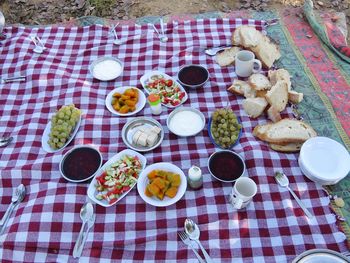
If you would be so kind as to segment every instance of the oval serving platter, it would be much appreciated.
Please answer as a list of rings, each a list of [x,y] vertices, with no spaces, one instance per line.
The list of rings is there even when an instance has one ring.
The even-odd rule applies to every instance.
[[[46,152],[50,153],[54,153],[60,151],[66,147],[73,139],[78,131],[79,128],[81,123],[82,118],[82,114],[80,114],[80,117],[71,135],[67,141],[62,148],[58,149],[52,149],[48,143],[50,131],[51,131],[51,126],[52,122],[50,120],[46,126],[42,136],[42,147]]]
[[[104,207],[109,207],[115,204],[125,197],[135,186],[138,183],[136,183],[128,190],[121,195],[118,199],[118,200],[110,204],[105,200],[98,200],[96,197],[97,190],[96,192],[95,186],[97,183],[96,177],[101,175],[106,169],[109,166],[117,161],[122,157],[126,155],[133,156],[137,156],[140,161],[142,165],[142,167],[139,176],[145,168],[146,166],[147,160],[144,156],[137,152],[129,149],[127,149],[122,151],[115,155],[106,162],[95,174],[88,188],[87,193],[90,199],[97,204],[98,204]]]
[[[129,148],[139,152],[145,152],[150,151],[156,148],[162,143],[164,136],[164,131],[161,124],[156,120],[152,118],[146,117],[138,117],[132,119],[126,123],[123,127],[122,132],[122,138],[124,142]],[[139,130],[143,128],[151,128],[152,126],[156,126],[161,130],[155,143],[153,146],[142,146],[133,142],[133,137],[135,133]]]
[[[175,106],[174,106],[169,103],[165,104],[166,103],[161,103],[166,107],[171,108],[175,108],[181,105],[188,100],[188,95],[186,91],[183,87],[177,80],[163,72],[159,71],[151,71],[146,73],[140,78],[140,81],[147,94],[150,94],[150,92],[147,88],[146,86],[152,76],[157,75],[162,75],[166,80],[170,79],[179,87],[181,91],[185,93],[185,95],[181,100],[180,104]]]

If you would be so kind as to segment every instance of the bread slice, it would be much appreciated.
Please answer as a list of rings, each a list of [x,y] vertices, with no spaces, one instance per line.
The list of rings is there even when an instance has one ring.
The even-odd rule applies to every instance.
[[[287,104],[288,100],[288,87],[287,83],[282,81],[278,81],[266,94],[265,97],[269,104],[275,108],[278,112],[280,112],[284,110]]]
[[[300,143],[304,142],[309,138],[317,136],[316,131],[309,125],[301,121],[294,119],[283,119],[279,121],[271,125],[271,123],[266,129],[260,128],[260,132],[258,138],[271,143],[277,144],[296,143]],[[261,135],[261,129],[265,132]]]
[[[269,90],[259,90],[257,91],[256,92],[256,97],[265,97],[265,96],[268,91]]]
[[[252,74],[248,79],[248,82],[254,89],[258,91],[259,90],[264,90],[269,89],[271,88],[271,84],[268,78],[264,75],[260,73],[254,73],[256,74]]]
[[[271,122],[270,124],[260,125],[256,126],[253,131],[253,135],[257,137],[262,140],[262,139],[265,135],[265,134],[270,128],[273,124]]]
[[[245,88],[244,95],[245,98],[255,98],[256,96],[256,90],[253,88],[248,84],[249,85]]]
[[[279,69],[275,70],[269,70],[268,73],[268,77],[270,80],[271,85],[275,85],[279,80],[283,80],[284,81],[288,84],[288,90],[291,90],[291,77],[289,73],[286,69]]]
[[[259,116],[263,113],[265,109],[268,104],[265,98],[248,98],[244,100],[242,104],[243,106],[243,108],[249,117],[255,118]]]
[[[288,94],[288,101],[291,103],[296,104],[300,103],[303,99],[303,93],[301,93],[294,91],[289,91]]]
[[[241,44],[244,48],[256,47],[261,40],[263,36],[261,32],[255,29],[257,28],[254,27],[246,26],[242,26],[240,31],[239,32]]]
[[[232,45],[237,46],[241,46],[242,44],[241,38],[240,35],[240,31],[242,27],[241,25],[240,27],[236,28],[233,32],[231,42],[232,40]]]
[[[267,111],[268,118],[273,122],[275,123],[276,122],[280,121],[282,119],[280,114],[277,109],[273,106],[270,106],[268,110]]]
[[[246,82],[238,79],[234,79],[233,83],[232,84],[227,90],[232,93],[236,95],[240,95],[244,96],[245,92],[245,90],[249,89],[249,90],[251,89],[250,85]]]
[[[236,47],[232,47],[227,49],[226,49],[216,55],[216,61],[221,67],[228,66],[234,63],[236,55],[241,49],[242,48]]]
[[[295,152],[299,152],[301,148],[303,143],[292,143],[282,144],[284,145],[269,143],[269,147],[274,150],[280,152],[285,152],[290,153]]]
[[[256,57],[262,62],[264,68],[270,68],[276,60],[278,60],[281,56],[281,54],[279,50],[279,47],[271,41],[269,37],[263,35],[261,40],[258,44],[257,46],[249,48],[255,53]]]

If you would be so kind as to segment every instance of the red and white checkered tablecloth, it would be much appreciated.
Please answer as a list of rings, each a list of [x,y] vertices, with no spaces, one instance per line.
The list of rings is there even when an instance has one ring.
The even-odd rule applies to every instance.
[[[112,45],[113,36],[109,34],[109,28],[99,25],[69,28],[59,27],[32,28],[20,27],[6,27],[7,37],[0,48],[0,76],[27,75],[26,82],[6,84],[0,84],[0,134],[8,133],[14,136],[14,142],[5,148],[0,148],[0,217],[4,213],[11,199],[12,189],[21,183],[25,184],[28,192],[24,200],[15,210],[4,232],[0,237],[0,258],[5,262],[78,262],[71,256],[81,225],[79,214],[80,208],[88,199],[86,194],[88,183],[75,184],[66,182],[60,175],[58,167],[63,154],[75,145],[84,144],[95,144],[102,153],[104,161],[126,148],[121,137],[122,126],[131,118],[114,117],[105,107],[105,97],[113,88],[125,85],[141,87],[139,79],[148,70],[159,69],[174,77],[182,65],[193,63],[206,65],[210,73],[210,81],[205,88],[188,91],[189,99],[184,105],[200,109],[207,117],[216,108],[226,106],[226,100],[230,101],[232,108],[242,121],[243,134],[238,145],[233,149],[245,158],[249,175],[258,185],[258,193],[251,204],[246,210],[238,212],[227,202],[232,185],[213,180],[206,167],[208,156],[216,150],[205,129],[196,137],[180,138],[169,132],[166,126],[166,119],[171,110],[163,108],[164,115],[154,117],[164,126],[165,136],[162,145],[153,151],[144,154],[149,164],[162,161],[174,163],[186,173],[192,164],[201,166],[204,176],[204,187],[196,192],[188,189],[183,198],[174,205],[164,208],[158,208],[145,204],[135,189],[116,205],[109,208],[96,206],[96,223],[87,240],[80,262],[107,262],[111,260],[127,262],[197,262],[194,253],[178,239],[177,232],[182,230],[185,218],[191,218],[200,225],[202,244],[216,262],[289,262],[303,251],[314,248],[326,248],[345,252],[345,236],[336,228],[336,219],[328,207],[329,199],[320,187],[305,178],[298,167],[297,154],[283,154],[272,151],[252,135],[252,128],[267,121],[264,117],[254,120],[246,116],[241,105],[242,99],[230,94],[226,90],[235,76],[233,67],[219,67],[212,57],[206,56],[203,51],[207,47],[229,44],[232,30],[242,23],[249,23],[263,29],[264,21],[232,19],[206,19],[166,24],[169,42],[161,43],[150,25],[117,27],[117,33],[126,42],[119,46]],[[41,136],[48,121],[58,108],[72,102],[84,112],[83,121],[75,139],[65,150],[54,154],[45,152],[41,147]],[[124,72],[116,81],[101,82],[92,78],[88,70],[89,64],[97,58],[105,55],[117,57],[124,63]],[[288,175],[291,185],[315,216],[314,221],[309,221],[287,190],[278,187],[273,176],[275,171],[281,169]],[[47,49],[42,55],[34,54],[30,36],[36,35],[42,39]],[[152,116],[147,106],[135,116]]]

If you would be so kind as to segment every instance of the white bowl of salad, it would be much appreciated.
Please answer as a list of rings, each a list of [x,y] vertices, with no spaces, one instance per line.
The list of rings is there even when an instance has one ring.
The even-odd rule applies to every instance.
[[[87,191],[89,198],[97,204],[105,207],[109,207],[115,204],[128,194],[136,184],[140,174],[145,167],[147,161],[145,157],[139,153],[129,149],[127,149],[120,152],[107,161],[97,172],[90,184]]]
[[[154,93],[159,95],[161,99],[163,105],[169,108],[174,108],[181,105],[188,99],[188,95],[183,87],[180,83],[170,76],[160,71],[150,71],[145,74],[141,77],[140,81],[143,87],[148,94]]]

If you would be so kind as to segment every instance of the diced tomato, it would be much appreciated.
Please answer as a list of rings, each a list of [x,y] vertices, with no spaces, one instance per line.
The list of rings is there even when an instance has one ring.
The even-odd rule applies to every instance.
[[[111,199],[109,200],[109,204],[111,204],[115,203],[118,199],[116,198]]]
[[[179,97],[180,101],[185,95],[185,93],[184,92],[180,92]]]
[[[155,84],[153,83],[149,83],[148,86],[153,89],[155,86]]]
[[[101,186],[102,185],[106,182],[105,177],[107,174],[105,171],[101,176],[97,177],[96,176],[96,180],[100,182]]]
[[[116,188],[111,192],[114,194],[120,194],[121,193],[121,189]]]
[[[124,192],[128,191],[130,188],[130,186],[125,186],[122,188],[123,192]]]
[[[180,104],[181,103],[177,100],[173,101],[171,101],[172,106],[176,106]]]
[[[173,85],[173,81],[170,79],[169,78],[166,82],[166,86],[169,87],[171,87]]]

